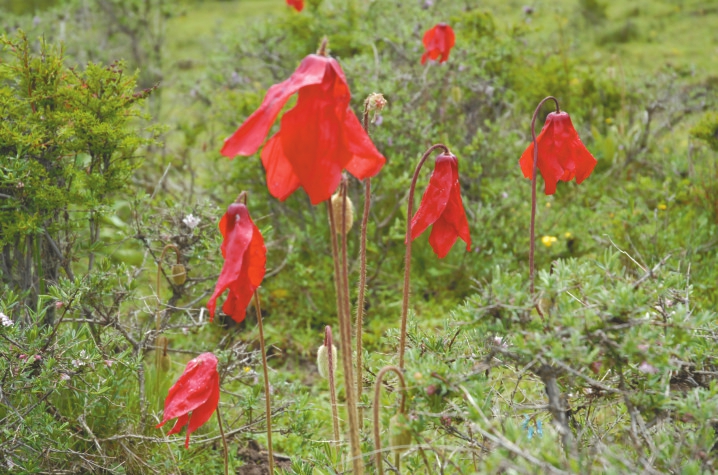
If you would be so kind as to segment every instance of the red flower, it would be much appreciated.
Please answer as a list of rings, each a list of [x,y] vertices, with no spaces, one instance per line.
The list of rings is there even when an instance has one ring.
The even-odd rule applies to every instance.
[[[219,401],[219,375],[217,371],[218,360],[213,354],[208,352],[200,355],[188,363],[183,373],[174,385],[170,388],[165,402],[163,420],[156,428],[163,426],[169,419],[178,418],[173,428],[169,431],[168,435],[179,433],[184,426],[188,424],[185,445],[188,449],[190,434],[202,425],[207,422],[216,409]]]
[[[378,152],[349,106],[350,93],[344,73],[335,59],[313,54],[306,57],[288,80],[270,87],[260,107],[226,141],[220,153],[230,158],[239,155],[252,155],[259,148],[280,111],[291,95],[298,92],[298,100],[295,106],[283,115],[280,121],[280,131],[271,137],[262,150],[261,157],[266,173],[267,184],[271,194],[282,202],[300,186],[307,192],[313,205],[330,198],[340,182],[342,170],[346,169],[359,180],[373,176],[379,172],[386,159]]]
[[[211,322],[214,317],[216,308],[216,299],[228,288],[229,294],[222,308],[224,313],[231,316],[237,323],[244,320],[247,308],[254,293],[261,283],[265,274],[266,250],[261,233],[250,217],[246,205],[239,203],[232,203],[218,224],[223,237],[221,251],[225,261],[214,291],[208,302],[207,307],[210,312]]]
[[[448,60],[450,51],[455,43],[455,35],[453,29],[448,25],[444,23],[439,23],[427,31],[423,37],[423,41],[426,51],[422,56],[421,64],[425,63],[427,59],[435,60],[441,55],[440,64]]]
[[[538,148],[538,168],[545,181],[545,195],[555,194],[557,181],[569,181],[575,178],[578,185],[591,174],[597,162],[591,154],[582,143],[567,113],[562,111],[549,113],[543,128],[537,138]],[[533,178],[533,141],[523,153],[520,159],[520,164],[524,177]]]
[[[452,154],[443,153],[436,158],[434,170],[431,175],[429,184],[423,196],[418,209],[411,222],[411,239],[413,240],[433,224],[429,240],[432,248],[439,258],[445,257],[459,236],[467,245],[467,252],[471,247],[471,239],[467,220],[461,198],[458,171],[458,163],[456,157]]]
[[[291,6],[297,10],[299,12],[303,11],[304,4],[304,0],[286,0],[287,5]]]

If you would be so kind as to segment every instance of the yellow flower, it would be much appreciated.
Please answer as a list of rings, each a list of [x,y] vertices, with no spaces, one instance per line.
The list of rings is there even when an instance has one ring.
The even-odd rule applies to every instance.
[[[613,123],[614,121],[614,119],[609,117],[605,119],[605,123],[609,125]]]
[[[243,369],[243,370],[245,373],[249,373],[251,370],[251,368],[247,366],[246,365]]]
[[[551,202],[546,202],[545,206],[547,207],[545,208],[550,208],[551,206]]]
[[[553,243],[557,242],[557,238],[553,236],[543,236],[541,239],[542,244],[543,244],[547,247],[551,247]]]
[[[571,232],[565,232],[564,234],[564,238],[569,239],[571,239],[573,236]]]
[[[657,205],[657,208],[662,211],[667,209],[667,205],[663,203],[661,203]]]

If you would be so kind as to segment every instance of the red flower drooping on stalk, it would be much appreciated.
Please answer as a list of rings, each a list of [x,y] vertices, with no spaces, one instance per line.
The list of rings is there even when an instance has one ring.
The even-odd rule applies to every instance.
[[[286,0],[287,5],[291,6],[299,12],[303,11],[304,5],[304,0]]]
[[[471,240],[468,223],[462,202],[460,190],[457,159],[453,154],[443,153],[436,157],[435,167],[431,175],[429,184],[423,196],[418,209],[411,222],[411,239],[413,240],[425,231],[429,226],[433,225],[429,240],[432,248],[439,258],[445,257],[459,236],[467,245],[467,252],[471,247]]]
[[[557,181],[569,181],[575,178],[578,185],[589,176],[598,162],[582,143],[575,129],[569,116],[565,111],[548,113],[544,127],[537,138],[538,148],[538,168],[545,182],[545,195],[555,194]],[[520,159],[520,165],[524,176],[531,179],[534,159],[533,154],[534,147],[532,142],[523,153]]]
[[[326,200],[334,193],[340,182],[343,168],[347,170],[358,179],[362,180],[377,174],[385,163],[385,159],[377,150],[349,105],[350,93],[344,73],[336,60],[319,54],[311,54],[304,58],[295,72],[285,81],[270,87],[260,107],[226,141],[220,153],[228,157],[254,154],[262,144],[270,128],[284,105],[293,94],[298,93],[297,104],[280,119],[280,130],[267,141],[261,154],[269,190],[273,196],[283,201],[301,186],[308,194],[313,205]]]
[[[177,418],[175,425],[168,433],[168,435],[179,433],[184,426],[188,425],[185,444],[186,449],[189,445],[190,434],[210,419],[217,407],[220,393],[219,382],[219,375],[217,371],[217,358],[211,353],[207,352],[200,355],[188,363],[183,373],[174,385],[170,388],[165,402],[162,422],[155,427],[159,428],[171,419]]]
[[[424,64],[428,59],[435,60],[440,57],[439,63],[442,63],[448,60],[451,48],[455,45],[455,35],[453,29],[445,23],[439,23],[424,33],[423,42],[426,52],[422,55],[421,64]]]
[[[221,219],[219,225],[223,238],[221,251],[225,261],[214,291],[207,304],[212,321],[215,314],[217,299],[225,290],[229,289],[229,294],[222,308],[224,313],[231,316],[237,323],[244,320],[247,308],[254,293],[261,283],[265,274],[266,252],[263,238],[258,228],[251,219],[245,204],[236,202],[231,205]]]

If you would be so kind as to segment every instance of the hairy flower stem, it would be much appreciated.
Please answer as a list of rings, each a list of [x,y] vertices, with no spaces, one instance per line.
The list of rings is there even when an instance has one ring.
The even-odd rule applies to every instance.
[[[219,409],[218,406],[215,412],[217,416],[220,433],[223,444],[224,452],[224,469],[225,475],[229,475],[229,456],[228,447],[225,434],[223,428],[222,421]]]
[[[161,362],[162,358],[167,353],[167,341],[165,337],[164,342],[160,342],[161,322],[161,285],[162,263],[164,256],[170,248],[175,251],[177,264],[179,264],[181,256],[179,250],[175,244],[167,244],[164,247],[157,263],[156,288],[157,298],[157,308],[155,318],[156,329],[155,346],[155,392],[159,394]]]
[[[258,292],[254,291],[254,301],[257,319],[258,328],[264,379],[265,401],[267,436],[268,460],[270,474],[274,474],[274,463],[272,439],[271,408],[271,396],[268,373],[268,368],[265,343],[262,316],[260,302]]]
[[[334,436],[334,440],[337,447],[340,441],[339,421],[336,391],[334,365],[334,347],[331,326],[327,325],[325,328],[325,336],[324,345],[327,350],[328,362],[328,377],[330,389],[330,398]]]
[[[533,145],[533,159],[532,182],[531,219],[530,217],[530,245],[529,252],[530,282],[530,295],[533,299],[535,284],[534,286],[535,278],[534,260],[535,248],[535,222],[537,199],[537,182],[538,160],[538,147],[535,129],[535,123],[538,115],[543,104],[549,100],[554,100],[556,107],[556,113],[560,112],[558,100],[552,96],[548,96],[539,103],[533,115],[531,125],[531,130]]]
[[[330,222],[331,241],[335,275],[334,281],[337,294],[337,302],[343,367],[344,373],[347,414],[349,426],[349,438],[350,442],[354,475],[362,475],[364,471],[364,466],[361,454],[356,406],[356,395],[354,385],[352,362],[351,328],[348,292],[348,284],[346,273],[341,270],[340,259],[335,222],[335,218],[331,204],[328,200],[326,204]],[[346,262],[346,248],[344,247],[344,257],[343,261]],[[342,225],[344,224],[346,217],[343,211]]]
[[[404,366],[404,358],[406,343],[406,332],[408,313],[410,278],[411,252],[412,243],[411,234],[411,225],[413,210],[413,202],[416,185],[421,168],[431,153],[438,149],[442,149],[446,154],[450,153],[449,148],[442,144],[435,144],[428,148],[421,158],[415,169],[410,187],[408,200],[405,244],[406,248],[404,264],[404,276],[400,339],[399,356],[399,368],[403,370]]]
[[[365,299],[366,280],[367,268],[366,264],[367,230],[370,206],[371,202],[371,178],[366,178],[364,182],[365,187],[364,194],[364,205],[361,226],[360,248],[359,252],[360,256],[360,274],[356,312],[356,364],[357,374],[356,378],[357,392],[357,400],[360,404],[363,391],[363,323]],[[368,135],[369,113],[369,103],[365,102],[362,124],[365,131]],[[359,428],[363,430],[363,409],[359,405],[358,414]]]
[[[386,373],[393,371],[398,376],[400,383],[401,398],[400,407],[400,414],[404,414],[406,397],[407,390],[405,380],[403,376],[403,370],[395,366],[384,366],[377,375],[374,394],[373,411],[375,454],[375,462],[377,469],[377,474],[384,475],[382,460],[382,454],[379,417],[380,409],[380,394],[383,378]],[[399,468],[398,464],[399,458],[397,453],[396,462],[396,468]]]

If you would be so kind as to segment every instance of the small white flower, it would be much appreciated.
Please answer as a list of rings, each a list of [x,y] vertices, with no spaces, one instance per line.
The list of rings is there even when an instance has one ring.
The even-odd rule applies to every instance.
[[[13,325],[13,323],[11,319],[6,315],[4,313],[0,312],[0,324],[2,324],[2,326],[8,327]]]
[[[71,379],[70,375],[69,375],[65,373],[60,373],[60,379],[64,381],[67,381]]]
[[[197,227],[200,223],[201,219],[192,215],[194,214],[190,214],[183,218],[182,222],[191,230],[192,230]]]

